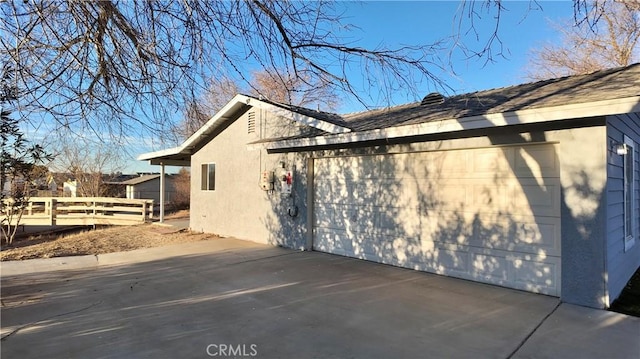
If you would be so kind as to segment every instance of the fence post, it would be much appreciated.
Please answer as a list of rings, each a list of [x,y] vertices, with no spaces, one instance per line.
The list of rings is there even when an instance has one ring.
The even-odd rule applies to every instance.
[[[146,221],[146,201],[143,201],[142,204],[142,222],[145,223]]]
[[[57,206],[57,202],[56,198],[51,198],[49,204],[50,208],[49,214],[50,220],[50,224],[52,225],[56,225],[56,221],[57,209],[56,211]]]

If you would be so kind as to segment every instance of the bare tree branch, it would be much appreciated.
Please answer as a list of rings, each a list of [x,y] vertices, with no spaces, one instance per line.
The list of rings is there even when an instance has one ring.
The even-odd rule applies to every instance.
[[[24,92],[19,110],[33,122],[43,119],[56,122],[56,128],[116,135],[154,131],[161,135],[174,125],[175,114],[207,90],[209,79],[225,76],[244,81],[248,86],[253,70],[263,70],[285,83],[292,78],[300,78],[305,83],[332,87],[334,91],[346,93],[367,106],[381,99],[387,101],[400,90],[417,95],[418,88],[447,89],[436,73],[445,69],[440,53],[452,44],[449,39],[435,40],[431,43],[395,48],[380,47],[372,49],[360,47],[346,36],[349,26],[344,23],[339,3],[327,1],[280,1],[264,0],[192,1],[43,0],[39,1],[1,1],[0,9],[0,60],[12,62],[18,70],[16,78]],[[476,31],[476,21],[493,21],[495,26],[482,49],[473,50],[454,38],[453,46],[464,49],[469,57],[483,58],[489,61],[504,51],[498,31],[504,6],[502,0],[472,1],[463,1],[460,23],[471,23],[469,28],[460,27],[462,33],[484,37]],[[580,17],[591,19],[591,0],[574,0],[576,20]],[[351,76],[354,69],[359,70],[358,81]]]
[[[558,44],[544,44],[539,48],[533,50],[531,60],[527,67],[529,78],[538,80],[577,74],[584,74],[607,68],[626,66],[640,60],[640,50],[638,43],[640,36],[640,3],[633,3],[603,2],[587,9],[593,12],[588,18],[597,18],[599,22],[584,21],[574,26],[569,23],[553,24],[554,28],[562,34],[562,42]]]

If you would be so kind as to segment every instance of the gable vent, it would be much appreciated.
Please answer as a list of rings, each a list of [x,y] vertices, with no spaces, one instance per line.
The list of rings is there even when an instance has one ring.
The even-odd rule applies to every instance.
[[[445,98],[442,94],[434,92],[435,93],[431,93],[424,97],[421,103],[422,106],[429,105],[437,104],[441,104],[445,102]]]
[[[247,124],[248,132],[249,134],[254,133],[255,133],[256,127],[256,118],[255,113],[256,112],[252,111],[250,112],[249,112],[247,116],[248,116]]]

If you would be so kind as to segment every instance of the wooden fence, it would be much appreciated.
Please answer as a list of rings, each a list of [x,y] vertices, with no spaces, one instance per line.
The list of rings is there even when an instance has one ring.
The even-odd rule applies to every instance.
[[[45,226],[56,225],[131,225],[143,223],[151,220],[153,216],[153,200],[98,197],[31,197],[18,224],[23,225],[41,225]],[[10,210],[10,206],[3,205],[0,217],[4,223],[7,217],[11,218],[14,225],[17,220],[16,215],[12,216],[4,211]]]

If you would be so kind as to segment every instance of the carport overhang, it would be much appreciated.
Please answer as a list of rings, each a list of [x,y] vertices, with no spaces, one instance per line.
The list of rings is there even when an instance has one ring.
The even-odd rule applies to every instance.
[[[179,147],[148,153],[143,154],[138,157],[138,160],[148,160],[150,165],[159,165],[174,166],[191,167],[191,154],[181,152]]]
[[[181,146],[164,150],[143,154],[138,156],[138,160],[148,160],[150,165],[159,165],[161,169],[160,172],[160,196],[159,194],[160,201],[159,220],[162,224],[164,221],[165,197],[165,166],[174,166],[191,167],[191,152]]]

